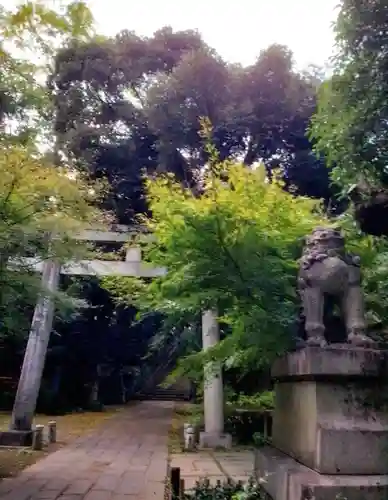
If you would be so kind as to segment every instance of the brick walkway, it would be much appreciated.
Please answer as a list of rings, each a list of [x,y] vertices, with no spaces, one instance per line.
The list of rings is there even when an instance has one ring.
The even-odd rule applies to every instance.
[[[0,482],[0,500],[154,500],[163,500],[164,484],[167,468],[167,435],[173,411],[174,403],[166,402],[144,402],[129,407],[93,434],[82,437],[58,451],[46,457],[26,470],[18,477]]]

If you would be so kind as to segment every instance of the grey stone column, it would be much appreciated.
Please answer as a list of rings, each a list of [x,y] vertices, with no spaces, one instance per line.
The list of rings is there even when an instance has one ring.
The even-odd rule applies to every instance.
[[[57,261],[48,260],[44,263],[42,275],[42,290],[35,309],[32,322],[17,391],[10,426],[11,430],[30,431],[34,415],[41,382],[50,335],[52,328],[55,306],[52,294],[56,292],[59,284],[60,270],[60,265]]]
[[[224,433],[224,404],[223,389],[222,370],[219,363],[210,363],[205,366],[204,395],[204,409],[205,431],[200,434],[200,447],[205,448],[231,448],[231,436]],[[216,310],[206,310],[202,316],[202,329],[203,349],[205,350],[217,344],[220,340],[218,320],[217,319],[218,315]]]

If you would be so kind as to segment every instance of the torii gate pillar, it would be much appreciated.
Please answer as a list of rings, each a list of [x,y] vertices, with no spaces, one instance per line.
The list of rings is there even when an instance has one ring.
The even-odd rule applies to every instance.
[[[200,434],[200,448],[231,448],[232,444],[231,435],[224,433],[224,395],[221,364],[217,363],[210,363],[205,366],[204,381],[204,409],[205,431]],[[220,340],[217,310],[206,310],[202,316],[202,329],[203,349],[205,350],[217,344]]]

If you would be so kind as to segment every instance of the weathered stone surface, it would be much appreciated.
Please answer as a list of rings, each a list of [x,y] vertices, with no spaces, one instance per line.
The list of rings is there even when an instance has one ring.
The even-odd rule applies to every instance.
[[[120,481],[119,476],[111,474],[102,474],[95,483],[93,488],[96,490],[109,491],[114,491],[117,489],[119,482]]]
[[[28,500],[32,499],[39,494],[42,490],[45,482],[37,478],[30,478],[22,484],[18,483],[16,487],[11,489],[9,492],[4,495],[0,495],[1,500]]]
[[[344,377],[348,378],[355,377],[379,377],[385,372],[388,356],[388,352],[375,349],[356,348],[349,345],[342,347],[337,347],[332,345],[324,348],[316,347],[307,347],[298,351],[290,353],[276,360],[273,365],[271,374],[273,378],[282,380],[287,379],[313,379],[323,377],[327,378],[332,377]]]
[[[306,239],[306,244],[301,258],[298,279],[298,287],[302,303],[305,322],[306,345],[324,347],[328,340],[325,336],[325,330],[324,317],[325,309],[332,315],[335,303],[340,306],[346,330],[346,334],[339,337],[356,346],[371,347],[376,343],[366,335],[367,326],[364,307],[364,299],[361,284],[360,258],[346,252],[344,237],[338,229],[323,227],[317,227]]]
[[[212,362],[205,365],[204,370],[204,376],[205,380],[203,397],[204,413],[204,432],[200,434],[199,439],[200,448],[230,448],[232,443],[231,436],[224,432],[224,397],[222,373],[221,364]],[[220,333],[218,321],[218,311],[214,309],[205,311],[202,313],[202,342],[204,351],[216,345],[220,340]]]
[[[83,500],[82,496],[78,495],[61,495],[60,500]]]
[[[253,450],[242,451],[241,449],[236,451],[226,452],[219,452],[213,453],[214,458],[216,459],[222,470],[226,472],[228,476],[234,478],[238,477],[240,478],[244,477],[246,482],[248,478],[254,476],[254,454]]]
[[[264,480],[263,485],[268,494],[275,500],[300,500],[304,499],[325,500],[333,500],[337,498],[346,498],[346,500],[385,500],[388,496],[388,475],[360,476],[343,475],[345,476],[322,475],[300,464],[290,457],[271,447],[265,447],[257,450],[256,463],[256,472]]]
[[[57,493],[58,497],[60,493],[66,489],[69,485],[71,480],[69,479],[67,480],[55,477],[54,477],[47,482],[44,487],[44,492],[48,493],[49,492]]]
[[[387,352],[368,349],[315,348],[310,347],[297,352],[291,353],[276,362],[272,372],[275,378],[275,409],[273,417],[272,438],[275,447],[318,472],[328,474],[388,474],[388,462],[385,457],[388,449],[388,417],[386,413],[378,409],[380,394],[385,383],[385,367]]]
[[[333,383],[313,382],[279,382],[275,388],[276,408],[273,418],[273,443],[275,447],[298,460],[305,465],[321,473],[334,474],[388,474],[388,463],[386,456],[388,445],[388,418],[384,412],[373,410],[368,403],[370,396],[370,388],[354,383],[340,385]]]
[[[76,480],[72,482],[72,483],[69,487],[65,492],[66,494],[85,495],[92,487],[94,482],[93,480],[85,479],[79,479],[81,480]]]
[[[57,500],[60,496],[60,492],[57,491],[43,490],[36,494],[31,497],[30,496],[30,500]]]
[[[213,433],[201,432],[199,436],[199,448],[202,449],[208,448],[213,449],[221,448],[226,449],[230,449],[232,446],[232,436],[227,433]]]
[[[69,261],[61,267],[61,274],[67,275],[96,276],[105,276],[112,275],[152,277],[164,276],[167,271],[164,267],[156,268],[151,267],[145,263],[113,261],[91,260],[81,260],[79,261]],[[37,272],[42,272],[43,265],[40,259],[35,257],[27,257],[22,259],[22,262],[30,266],[33,266]]]
[[[112,496],[112,493],[107,491],[101,491],[91,490],[86,496],[84,500],[110,500]]]
[[[123,478],[116,491],[118,493],[130,495],[139,495],[145,488],[145,478],[144,474],[137,472],[128,472],[124,474]]]
[[[20,446],[22,447],[27,446],[31,446],[32,442],[32,431],[24,431],[11,430],[7,431],[0,431],[0,446]]]

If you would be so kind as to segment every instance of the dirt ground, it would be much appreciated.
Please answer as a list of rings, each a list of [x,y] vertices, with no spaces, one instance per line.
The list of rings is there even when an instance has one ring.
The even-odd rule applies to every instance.
[[[46,445],[42,451],[33,451],[29,448],[14,448],[0,447],[0,479],[17,475],[22,470],[48,454],[56,450],[80,436],[92,431],[122,410],[122,408],[116,407],[108,407],[102,412],[96,412],[74,413],[62,416],[51,417],[46,415],[37,415],[34,423],[46,425],[49,421],[53,420],[57,422],[57,443]],[[6,413],[0,412],[0,430],[7,430],[10,420],[10,414]]]

